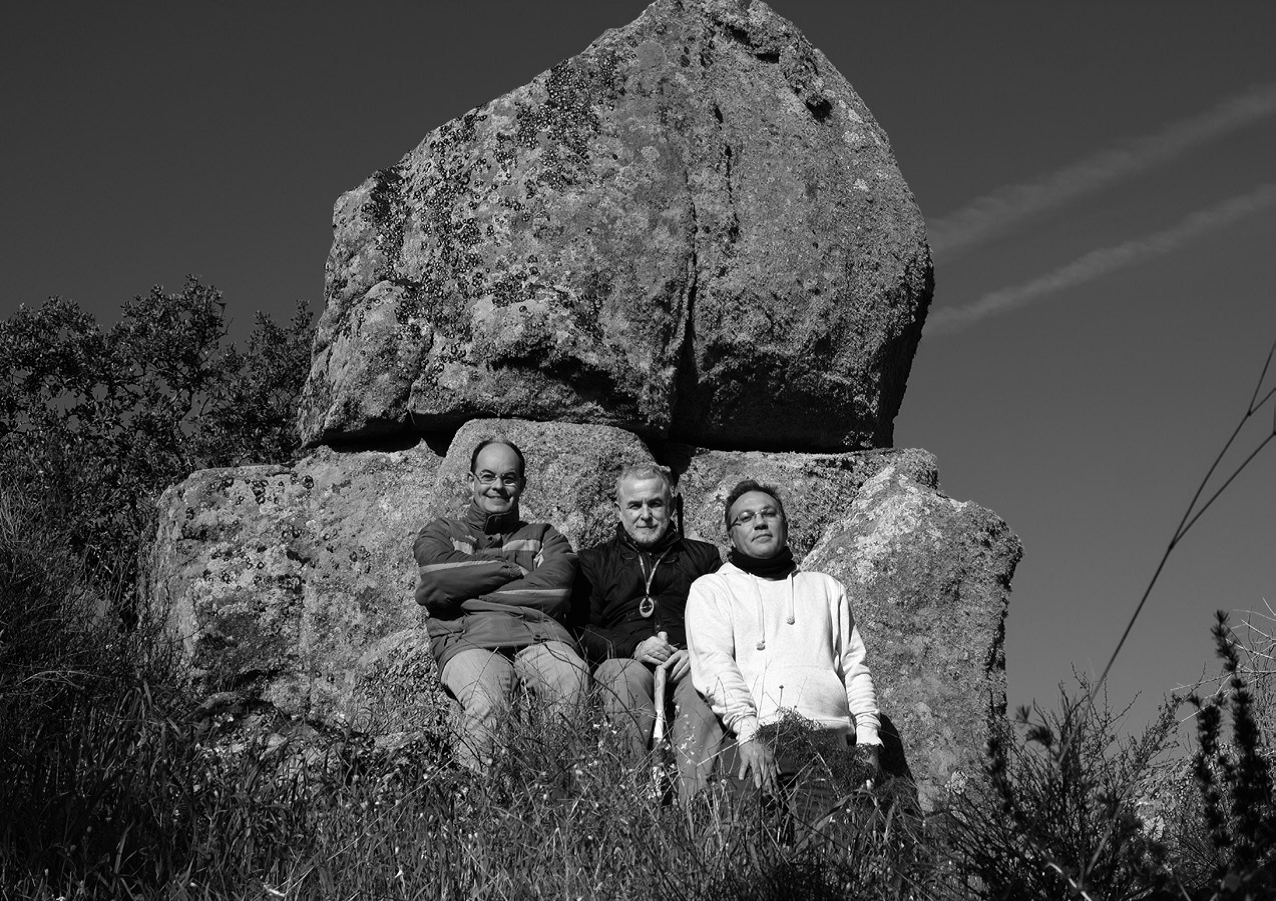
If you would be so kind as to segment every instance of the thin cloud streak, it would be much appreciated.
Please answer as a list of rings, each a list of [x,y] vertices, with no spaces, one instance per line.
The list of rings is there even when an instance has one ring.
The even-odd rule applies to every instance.
[[[1204,114],[1177,121],[1157,133],[1132,140],[1122,146],[1089,156],[1034,183],[1003,186],[981,197],[953,213],[927,223],[931,246],[937,258],[951,259],[1001,233],[1025,218],[1059,207],[1155,165],[1166,163],[1209,141],[1276,114],[1276,83],[1265,83],[1225,101]]]
[[[1116,270],[1173,252],[1195,238],[1228,225],[1240,219],[1276,205],[1276,184],[1264,184],[1251,191],[1190,215],[1173,227],[1111,247],[1095,250],[1035,280],[989,293],[969,306],[953,309],[939,309],[928,317],[925,329],[928,336],[955,332],[991,316],[1011,311],[1059,291],[1074,287]]]

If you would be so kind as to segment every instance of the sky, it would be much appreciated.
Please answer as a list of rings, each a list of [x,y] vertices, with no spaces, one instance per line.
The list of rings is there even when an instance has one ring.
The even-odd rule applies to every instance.
[[[1276,4],[1175,2],[1077,3],[865,3],[777,0],[772,8],[793,21],[848,79],[888,133],[896,158],[926,218],[935,261],[935,298],[896,425],[896,444],[935,452],[945,493],[996,510],[1022,539],[1026,551],[1015,578],[1006,640],[1011,704],[1051,704],[1074,670],[1093,677],[1103,670],[1205,473],[1246,413],[1276,331],[1270,262],[1276,254]],[[0,166],[7,217],[0,246],[6,277],[0,316],[62,294],[109,322],[123,302],[159,283],[176,291],[189,272],[221,288],[240,335],[260,308],[284,319],[299,298],[320,311],[333,202],[376,170],[394,163],[436,126],[522,84],[642,12],[642,0],[490,0],[479,3],[24,4],[7,13],[0,64],[4,130]],[[1275,441],[1256,457],[1174,549],[1111,671],[1108,697],[1138,726],[1164,695],[1214,669],[1209,631],[1214,611],[1276,608],[1276,447]],[[1212,482],[1217,486],[1276,426],[1274,398],[1249,419]]]

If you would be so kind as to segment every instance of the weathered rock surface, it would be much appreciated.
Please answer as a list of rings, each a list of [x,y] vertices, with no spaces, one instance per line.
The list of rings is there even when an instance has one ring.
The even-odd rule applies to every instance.
[[[445,459],[423,444],[405,451],[340,454],[324,448],[293,466],[265,466],[201,471],[166,492],[160,502],[158,533],[148,563],[147,591],[150,605],[166,619],[200,681],[210,689],[249,692],[289,714],[366,728],[411,720],[423,674],[405,650],[422,630],[426,615],[413,601],[416,573],[410,545],[420,527],[438,515],[461,512],[469,499],[463,488],[471,449],[482,438],[503,435],[519,443],[527,457],[531,478],[521,506],[526,517],[554,522],[573,543],[593,543],[609,535],[614,521],[612,486],[624,459],[651,459],[644,445],[631,434],[607,427],[509,421],[472,421],[459,431]]]
[[[334,211],[334,240],[327,266],[326,302],[299,422],[310,444],[385,433],[445,431],[475,417],[496,415],[621,426],[642,435],[719,448],[837,450],[888,445],[931,292],[931,266],[922,219],[878,124],[841,74],[793,26],[760,2],[657,0],[643,15],[517,90],[436,129],[414,151],[340,198]]]
[[[813,454],[715,451],[705,450],[695,451],[677,467],[681,472],[679,487],[685,499],[687,533],[726,547],[730,545],[724,518],[724,503],[732,488],[746,477],[779,488],[790,524],[789,543],[798,561],[808,553],[830,525],[844,518],[863,483],[888,465],[933,488],[939,484],[935,458],[928,451],[912,449],[891,449],[837,454]]]
[[[869,653],[880,704],[901,739],[924,806],[932,807],[947,789],[981,773],[982,753],[988,737],[989,713],[1004,713],[1006,702],[1004,624],[1013,573],[1023,551],[1018,539],[997,515],[976,505],[951,500],[900,467],[889,465],[862,484],[845,517],[830,525],[803,563],[804,568],[828,572],[847,585]]]
[[[526,518],[552,521],[579,549],[609,537],[614,527],[613,485],[623,465],[652,459],[648,448],[633,434],[610,427],[479,419],[464,425],[443,457],[422,444],[406,451],[339,454],[325,449],[294,465],[204,471],[168,491],[161,502],[159,534],[149,563],[149,600],[179,637],[206,686],[269,702],[283,713],[384,736],[434,727],[448,714],[423,630],[424,614],[412,600],[416,569],[409,546],[417,530],[432,517],[464,509],[470,451],[482,438],[504,436],[519,444],[527,456],[529,484],[520,506]],[[988,710],[1005,706],[1003,623],[1011,576],[1020,554],[1019,542],[995,514],[940,495],[934,458],[923,450],[881,450],[831,454],[775,454],[684,449],[678,456],[687,532],[723,546],[722,501],[734,483],[747,476],[775,484],[783,494],[795,553],[807,568],[828,571],[848,584],[869,649],[883,709],[902,737],[904,752],[928,804],[950,781],[977,772]]]
[[[201,682],[211,690],[249,690],[288,714],[313,714],[323,720],[349,691],[348,676],[361,650],[387,634],[425,621],[412,599],[411,538],[427,516],[424,510],[441,461],[424,445],[405,452],[340,455],[326,449],[293,466],[265,466],[202,471],[167,491],[160,500],[158,535],[149,559],[148,588],[152,605],[167,618],[170,631],[182,640],[187,658]]]

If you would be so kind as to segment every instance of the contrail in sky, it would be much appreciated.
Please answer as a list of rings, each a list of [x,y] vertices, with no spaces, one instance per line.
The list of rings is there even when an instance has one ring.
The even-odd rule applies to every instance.
[[[937,310],[926,320],[926,335],[951,333],[993,315],[1010,311],[1055,292],[1081,284],[1118,269],[1169,253],[1195,238],[1276,204],[1276,184],[1264,184],[1249,192],[1192,214],[1173,227],[1111,247],[1095,250],[1035,280],[989,293],[967,307]]]
[[[928,222],[929,242],[937,258],[950,258],[1001,233],[1026,217],[1053,209],[1152,166],[1169,161],[1206,142],[1276,114],[1276,83],[1265,83],[1225,101],[1204,114],[1176,121],[1157,133],[1131,140],[1118,147],[1097,153],[1043,178],[1037,182],[1004,186],[978,198],[950,215]]]

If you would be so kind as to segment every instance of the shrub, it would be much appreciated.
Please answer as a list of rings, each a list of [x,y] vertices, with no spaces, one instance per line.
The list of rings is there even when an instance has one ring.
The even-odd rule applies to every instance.
[[[0,885],[25,884],[33,896],[51,896],[38,886],[102,897],[122,896],[133,878],[150,885],[189,861],[194,786],[202,784],[197,741],[179,723],[188,704],[149,623],[139,621],[132,603],[140,540],[151,532],[155,499],[163,488],[198,466],[278,459],[296,449],[291,407],[308,363],[309,317],[302,308],[287,327],[259,315],[246,355],[228,343],[221,294],[191,279],[177,295],[156,289],[124,306],[120,322],[105,331],[72,302],[54,298],[37,310],[22,309],[0,326],[0,512],[0,774]]]
[[[1137,739],[1121,740],[1118,729],[1124,712],[1113,713],[1107,704],[1091,705],[1089,685],[1082,678],[1075,696],[1063,691],[1058,711],[1020,709],[1015,726],[992,722],[986,767],[987,789],[959,801],[950,812],[950,842],[975,896],[988,899],[1141,898],[1172,883],[1164,849],[1148,835],[1136,811],[1144,781],[1154,761],[1168,748],[1176,722],[1170,704]]]
[[[259,314],[246,355],[227,342],[227,324],[221,293],[191,278],[177,294],[165,294],[160,286],[124,305],[120,321],[105,331],[73,302],[54,297],[38,309],[23,308],[0,324],[0,370],[8,374],[0,384],[0,481],[11,494],[21,494],[62,511],[67,546],[85,560],[91,579],[101,584],[131,587],[136,578],[138,541],[151,531],[155,500],[164,488],[200,467],[281,460],[298,447],[292,421],[294,401],[309,365],[310,317],[302,305],[286,327]]]
[[[1255,698],[1245,678],[1241,662],[1241,644],[1227,622],[1227,614],[1219,610],[1213,631],[1216,649],[1224,670],[1224,688],[1207,702],[1194,694],[1188,700],[1196,709],[1198,748],[1193,757],[1192,772],[1200,792],[1199,824],[1196,836],[1191,829],[1180,829],[1198,861],[1209,868],[1207,884],[1217,885],[1219,898],[1241,898],[1260,890],[1276,891],[1276,804],[1273,797],[1272,752],[1266,745],[1255,705]],[[1229,746],[1222,741],[1223,719],[1230,712],[1233,738]],[[1199,881],[1202,874],[1193,872],[1189,875]]]

